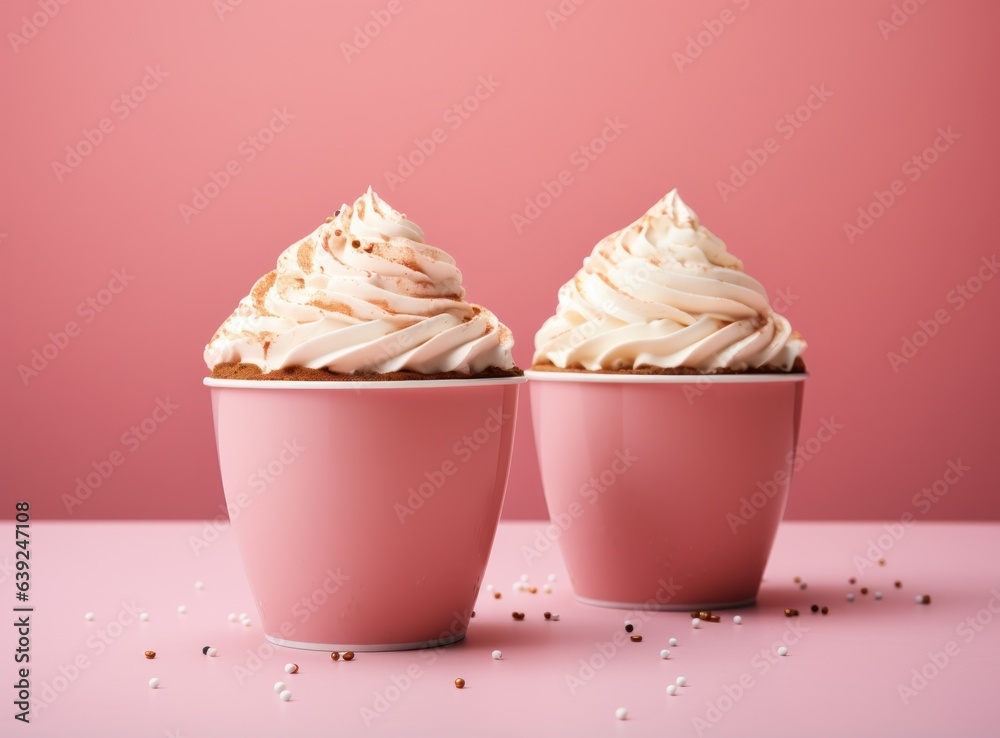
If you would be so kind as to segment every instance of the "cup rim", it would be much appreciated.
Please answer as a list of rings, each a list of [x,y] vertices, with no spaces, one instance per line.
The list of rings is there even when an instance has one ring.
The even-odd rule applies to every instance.
[[[241,380],[206,377],[202,380],[204,385],[213,388],[289,390],[340,390],[344,391],[376,389],[386,390],[391,389],[427,389],[457,387],[477,387],[499,385],[512,385],[521,384],[527,381],[525,376],[474,379],[405,380],[383,381],[286,381],[264,380]]]
[[[590,383],[633,384],[724,384],[800,382],[810,377],[807,372],[786,373],[706,374],[685,374],[681,375],[663,374],[643,375],[604,373],[579,371],[539,370],[525,369],[524,376],[534,382],[538,381]]]

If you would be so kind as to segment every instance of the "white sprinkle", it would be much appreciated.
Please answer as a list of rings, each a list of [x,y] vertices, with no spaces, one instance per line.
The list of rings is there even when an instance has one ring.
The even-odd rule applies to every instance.
[[[668,659],[670,655],[670,650],[668,649],[665,649],[661,650],[659,655],[661,659]]]
[[[551,618],[549,619],[552,621],[558,621],[560,618],[559,614],[552,614]]]
[[[179,614],[184,614],[188,611],[185,605],[181,605],[179,606],[178,606],[177,610]]]
[[[524,591],[527,587],[524,582],[520,581],[515,581],[512,585],[514,591],[519,592]]]
[[[687,682],[687,681],[686,677],[682,676],[678,676],[680,677],[677,677],[676,682],[677,686],[681,687],[686,686]]]
[[[284,671],[289,674],[297,673],[299,667],[293,663],[289,663],[284,666]]]
[[[488,592],[492,592],[494,591],[494,587],[492,584],[488,584],[486,587],[486,591]]]
[[[197,590],[201,590],[204,589],[204,584],[203,582],[199,580],[200,581],[196,581],[194,586]]]
[[[283,701],[288,701],[291,699],[292,695],[291,691],[285,690],[279,694],[279,698]]]
[[[549,582],[554,582],[558,579],[555,573],[550,573],[547,578]]]
[[[879,591],[875,591],[874,598],[877,600],[881,600],[883,597],[883,593]]]
[[[522,574],[520,577],[520,581],[526,583],[529,581],[529,575],[527,574]]]
[[[847,601],[852,602],[855,600],[855,594],[853,593],[848,593],[846,596]]]
[[[701,626],[701,620],[698,618],[693,618],[691,621],[691,626],[695,629],[699,629]]]
[[[142,621],[148,621],[149,617],[148,613],[144,612],[139,615],[139,619]]]
[[[734,624],[738,625],[742,623],[742,617],[739,615],[733,616],[733,620]]]
[[[241,622],[245,627],[249,627],[252,625],[252,621],[248,618],[241,621]]]
[[[550,584],[547,584],[543,585],[543,592],[547,594],[551,594],[553,592],[553,588]]]
[[[678,641],[676,637],[673,637],[669,638],[668,643],[671,647],[675,647],[678,645]]]
[[[248,614],[244,612],[239,614],[238,619],[242,621],[248,618]]]
[[[150,679],[148,684],[151,689],[155,689],[159,687],[160,683],[160,679],[155,677]]]
[[[922,598],[920,595],[916,595],[914,598],[915,603],[918,604],[922,604]]]
[[[281,691],[285,690],[286,686],[284,682],[279,681],[274,684],[274,691],[279,694]]]
[[[236,613],[230,613],[227,619],[231,622],[235,622],[237,621],[237,617]]]
[[[626,720],[628,717],[628,712],[626,708],[621,707],[616,710],[615,715],[616,719],[621,720]]]
[[[85,615],[85,619],[88,621],[93,621],[95,618],[95,614],[92,612],[87,612]]]
[[[502,656],[502,652],[499,650],[494,650],[492,653],[492,658],[495,660],[501,660]]]
[[[671,684],[666,687],[666,691],[668,695],[672,696],[676,695],[678,690],[677,685]]]
[[[215,657],[217,654],[217,649],[213,647],[209,647],[206,653],[207,656],[211,657]]]
[[[788,652],[788,648],[784,646],[782,646],[778,648],[777,652],[779,656],[787,656]]]

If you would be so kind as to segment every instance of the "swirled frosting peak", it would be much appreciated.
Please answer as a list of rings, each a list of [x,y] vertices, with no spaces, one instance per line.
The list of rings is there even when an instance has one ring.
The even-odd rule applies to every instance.
[[[729,369],[737,371],[762,368],[788,372],[807,344],[784,317],[772,311],[764,286],[744,272],[742,262],[727,251],[726,245],[709,231],[673,189],[633,224],[600,240],[575,276],[559,290],[557,311],[536,333],[533,363],[565,369],[614,370],[653,368]]]
[[[309,235],[286,249],[278,258],[276,268],[260,278],[205,348],[204,358],[209,368],[232,362],[257,365],[263,372],[293,367],[324,369],[340,374],[407,371],[428,374],[451,372],[474,374],[489,368],[513,369],[511,332],[487,309],[465,301],[461,273],[448,253],[425,243],[422,229],[384,202],[370,189],[352,205],[345,205]]]

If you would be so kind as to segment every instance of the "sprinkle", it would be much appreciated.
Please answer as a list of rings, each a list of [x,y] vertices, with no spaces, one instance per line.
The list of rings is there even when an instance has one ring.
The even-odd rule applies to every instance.
[[[634,627],[633,623],[629,620],[625,620],[624,624],[624,628],[627,633],[632,633],[634,629]]]
[[[847,601],[852,602],[856,599],[854,593],[848,593],[846,596]]]
[[[279,681],[274,684],[274,692],[279,693],[286,688],[286,683]]]
[[[456,688],[460,689],[464,688],[465,684],[465,680],[463,678],[459,677],[454,680],[454,684]]]
[[[558,621],[560,620],[560,616],[561,615],[553,613],[555,614],[552,614],[551,619],[553,621]]]
[[[522,592],[527,590],[527,586],[524,582],[520,581],[516,581],[512,584],[514,592]]]
[[[677,686],[681,687],[686,686],[687,682],[687,681],[686,677],[682,676],[678,676],[680,677],[677,677],[676,682]]]
[[[230,613],[227,619],[231,622],[235,622],[237,621],[237,617],[236,613]]]
[[[148,684],[151,689],[157,689],[160,684],[160,679],[155,677],[154,677],[149,680]]]
[[[202,652],[203,654],[207,655],[208,652],[210,648],[209,646],[205,646],[204,648],[203,646]]]
[[[346,661],[351,661],[354,659],[355,655],[353,651],[346,651],[343,655],[343,660]]]
[[[616,708],[615,715],[616,719],[621,720],[626,720],[628,717],[628,713],[627,709],[623,707]]]
[[[178,613],[180,614],[184,614],[188,611],[185,605],[179,605],[177,609]]]
[[[211,657],[215,657],[217,654],[217,649],[213,647],[210,647],[206,653],[207,656]]]
[[[877,600],[882,600],[884,594],[880,591],[876,591],[874,594],[874,598]]]
[[[501,660],[502,658],[502,652],[499,650],[494,650],[491,655],[494,660]]]
[[[856,578],[852,577],[849,580],[849,584],[853,584],[852,585],[856,583]]]
[[[698,618],[693,618],[691,621],[691,626],[695,629],[699,629],[701,625],[701,620]]]
[[[666,687],[666,691],[668,695],[673,696],[677,694],[678,689],[676,684],[671,684]]]
[[[284,666],[284,671],[289,674],[293,674],[297,673],[299,668],[297,664],[289,663]]]
[[[547,578],[549,582],[554,582],[558,579],[555,573],[550,573]]]
[[[670,637],[672,638],[669,638],[668,643],[671,647],[676,647],[678,644],[678,639],[674,637]]]
[[[247,613],[244,612],[239,614],[238,619],[241,621],[245,620],[249,617]]]
[[[512,618],[516,621],[520,621],[524,620],[524,613],[518,612],[514,611],[516,612],[512,612]]]
[[[471,618],[475,618],[476,614],[475,610],[472,610],[470,616]]]
[[[742,617],[739,615],[735,615],[733,618],[733,623],[737,625],[741,624],[742,622]]]
[[[721,622],[721,616],[720,616],[716,614],[709,614],[708,619],[707,617],[708,622],[716,623]]]
[[[194,585],[197,590],[203,590],[205,586],[203,582],[199,580],[200,581],[196,581]]]
[[[552,594],[553,590],[552,586],[550,584],[547,584],[543,585],[543,592],[547,594]]]
[[[252,626],[252,621],[248,618],[241,621],[241,622],[245,627],[249,627]]]
[[[340,209],[336,210],[334,215],[337,216],[339,216],[341,211],[339,210]]]
[[[360,241],[356,239],[352,240],[352,246],[355,248],[359,248],[361,245]]]
[[[815,604],[811,605],[811,612],[816,613],[819,611],[819,606]]]
[[[897,581],[894,582],[894,586],[898,589],[902,587],[902,582],[897,580]]]
[[[494,591],[494,587],[492,584],[488,584],[486,587],[486,591],[488,592],[492,592]]]
[[[495,599],[501,599],[502,595],[500,592],[494,592],[493,596],[494,596]]]
[[[800,590],[806,590],[807,588],[807,583],[804,582],[799,585]]]
[[[923,595],[919,595],[915,597],[915,602],[918,604],[931,604],[931,599],[930,595],[925,594]]]
[[[343,233],[341,229],[336,229],[335,232],[335,236],[339,237]]]
[[[779,656],[787,656],[788,652],[788,648],[784,646],[782,646],[778,648],[777,652]]]
[[[801,577],[797,576],[793,578],[793,582],[797,584],[802,582]]]
[[[536,594],[538,590],[536,586],[530,586],[528,589],[529,593],[534,594]]]
[[[823,615],[827,615],[829,611],[828,607],[827,606],[823,606],[821,609],[821,614]]]
[[[636,634],[632,634],[629,639],[633,642],[637,643],[642,641],[642,635]]]
[[[520,577],[520,581],[526,584],[529,580],[529,575],[527,574],[522,574]]]
[[[863,595],[867,595],[868,593],[868,589],[867,587],[863,587],[860,589],[860,593]]]
[[[886,562],[886,559],[884,558],[879,558],[878,560],[878,564],[881,566],[885,566]]]
[[[288,689],[281,691],[279,695],[280,700],[286,702],[291,700],[292,694]]]
[[[339,652],[335,651],[330,654],[331,659],[334,661],[338,661],[340,660],[340,656]]]
[[[670,655],[670,650],[668,649],[664,649],[660,651],[659,655],[661,659],[668,659]]]
[[[139,615],[139,619],[144,622],[149,620],[149,616],[148,613],[144,612]]]
[[[88,621],[93,621],[96,615],[92,612],[87,612],[85,615],[85,619]]]
[[[551,612],[547,611],[543,613],[543,616],[545,620],[550,620],[552,616]]]
[[[155,651],[148,650],[144,652],[144,654],[146,659],[154,659],[156,655]]]
[[[325,219],[325,223],[329,223],[333,221],[334,220],[334,216],[329,216]]]
[[[786,617],[795,617],[799,615],[799,610],[792,608],[786,608],[784,612]]]

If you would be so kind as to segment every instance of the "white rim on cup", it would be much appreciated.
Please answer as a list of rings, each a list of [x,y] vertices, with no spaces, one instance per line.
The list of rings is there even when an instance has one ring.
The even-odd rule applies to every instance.
[[[223,379],[208,377],[204,379],[204,385],[211,387],[266,389],[281,390],[303,389],[316,390],[398,389],[402,388],[415,389],[423,388],[472,387],[494,385],[521,384],[527,380],[524,376],[472,379],[376,381],[325,380],[307,381],[258,380],[245,380]]]
[[[533,381],[596,383],[662,383],[666,384],[715,383],[723,384],[738,383],[801,382],[809,376],[806,372],[794,373],[698,374],[652,374],[648,375],[605,373],[581,371],[537,370],[525,370],[525,377]]]

